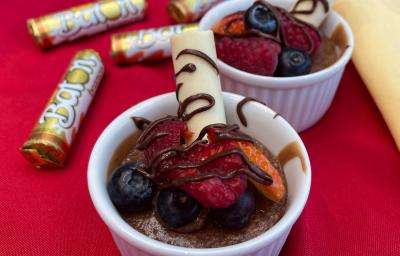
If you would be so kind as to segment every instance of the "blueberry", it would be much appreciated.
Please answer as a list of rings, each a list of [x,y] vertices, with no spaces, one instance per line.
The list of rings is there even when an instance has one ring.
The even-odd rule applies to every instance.
[[[120,209],[131,211],[138,211],[143,209],[152,204],[151,203],[155,188],[155,186],[153,182],[137,171],[140,168],[142,168],[142,163],[138,161],[134,161],[126,164],[117,168],[112,174],[108,182],[107,189],[110,197],[115,206]]]
[[[227,208],[212,209],[211,213],[214,218],[218,223],[227,228],[232,229],[239,229],[243,227],[247,224],[250,219],[250,217],[254,210],[255,205],[255,201],[253,193],[250,189],[247,189],[238,199],[235,203]]]
[[[161,190],[157,199],[156,206],[157,211],[160,218],[166,225],[170,226],[175,228],[180,227],[194,221],[198,216],[200,212],[201,208],[200,204],[195,199],[190,196],[185,192],[177,188],[168,188],[170,189]]]
[[[278,58],[278,63],[275,75],[283,77],[297,76],[304,75],[310,73],[312,61],[310,55],[304,51],[299,49],[288,48],[284,48],[281,52]]]
[[[277,21],[272,11],[266,6],[258,2],[256,2],[248,9],[247,10],[245,14],[245,22],[246,26],[267,34],[272,34],[276,32],[277,28]]]

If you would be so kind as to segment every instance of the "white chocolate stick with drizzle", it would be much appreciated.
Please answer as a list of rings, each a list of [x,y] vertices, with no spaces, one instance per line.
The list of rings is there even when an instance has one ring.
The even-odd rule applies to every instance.
[[[294,17],[315,27],[318,28],[324,20],[328,14],[331,9],[334,0],[298,0],[292,8],[291,13]]]
[[[226,120],[220,82],[218,69],[216,64],[217,58],[213,33],[210,31],[190,31],[176,35],[171,38],[171,46],[173,62],[177,87],[177,99],[180,103],[178,114],[183,120],[187,121],[188,127],[193,134],[187,144],[196,139],[200,131],[206,126],[211,124],[220,123],[226,124]]]

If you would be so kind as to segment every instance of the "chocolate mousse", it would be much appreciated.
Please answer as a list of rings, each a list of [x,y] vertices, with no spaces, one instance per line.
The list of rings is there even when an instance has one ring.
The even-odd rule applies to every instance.
[[[233,230],[225,228],[221,226],[210,218],[200,230],[192,233],[180,233],[167,228],[160,223],[156,213],[153,208],[147,209],[140,212],[119,211],[124,220],[137,230],[150,238],[173,245],[194,248],[213,248],[237,244],[254,238],[271,228],[282,216],[286,210],[287,202],[286,196],[282,203],[276,203],[259,194],[253,186],[252,189],[255,194],[255,209],[248,224],[243,228],[239,230]],[[136,160],[143,160],[144,156],[143,151],[137,150],[135,146],[137,139],[141,133],[134,133],[125,140],[114,153],[113,160],[110,164],[109,168],[110,174],[117,167]],[[268,158],[273,166],[279,171],[280,175],[284,176],[280,163],[270,152],[267,148],[260,143],[256,141],[256,144]]]

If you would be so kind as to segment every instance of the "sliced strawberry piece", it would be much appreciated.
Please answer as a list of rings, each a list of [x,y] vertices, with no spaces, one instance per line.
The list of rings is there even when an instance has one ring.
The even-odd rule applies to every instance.
[[[213,32],[219,35],[233,36],[237,36],[242,35],[248,33],[248,31],[246,28],[244,21],[244,13],[246,12],[240,11],[235,13],[234,13],[225,17],[221,20],[215,25],[212,27]]]
[[[253,184],[257,189],[260,192],[265,196],[273,201],[278,202],[282,202],[284,199],[287,193],[284,181],[280,174],[270,162],[266,156],[264,155],[262,151],[255,147],[252,143],[239,141],[232,142],[243,151],[249,159],[266,173],[272,177],[273,183],[270,185],[264,185],[255,181],[251,180]]]
[[[304,50],[312,56],[314,56],[318,49],[321,43],[321,36],[317,29],[291,16],[287,11],[277,7],[279,13],[280,25],[281,23],[280,30],[281,38],[286,47],[290,47]]]

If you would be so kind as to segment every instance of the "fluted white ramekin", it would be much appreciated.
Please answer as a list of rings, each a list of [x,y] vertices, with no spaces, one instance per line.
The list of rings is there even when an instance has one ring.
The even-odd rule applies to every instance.
[[[221,76],[222,90],[234,92],[239,94],[256,98],[264,102],[272,109],[279,113],[299,132],[304,130],[315,124],[326,112],[331,104],[343,74],[346,65],[351,58],[354,42],[353,34],[349,25],[340,15],[332,10],[324,22],[321,26],[321,30],[326,36],[330,37],[338,26],[341,25],[347,41],[347,46],[340,58],[334,64],[327,68],[318,72],[302,76],[292,77],[271,77],[252,74],[235,68],[219,60],[218,61]],[[251,6],[254,0],[231,0],[222,3],[211,9],[201,20],[198,27],[202,30],[209,29],[220,20],[224,17],[240,10],[244,10]],[[272,4],[284,8],[288,8],[288,2],[279,0],[266,0]]]
[[[141,116],[152,120],[176,113],[177,105],[175,93],[168,93],[147,100],[129,109],[116,118],[103,132],[97,141],[91,154],[88,169],[88,183],[91,199],[99,215],[108,227],[121,254],[125,256],[189,256],[259,256],[278,255],[293,225],[301,213],[307,200],[311,183],[311,168],[307,152],[303,143],[294,129],[281,117],[274,118],[275,112],[261,104],[251,101],[242,108],[248,120],[248,127],[241,127],[242,130],[262,142],[276,155],[289,143],[297,142],[305,160],[306,170],[303,172],[299,159],[295,159],[285,164],[284,169],[288,184],[288,206],[284,215],[271,229],[255,238],[239,244],[219,248],[197,249],[173,246],[154,240],[137,231],[123,220],[109,198],[106,188],[108,166],[114,152],[120,144],[124,140],[137,129],[131,120],[131,116]],[[235,110],[238,102],[244,97],[230,93],[224,93],[224,103],[228,124],[240,123]]]

